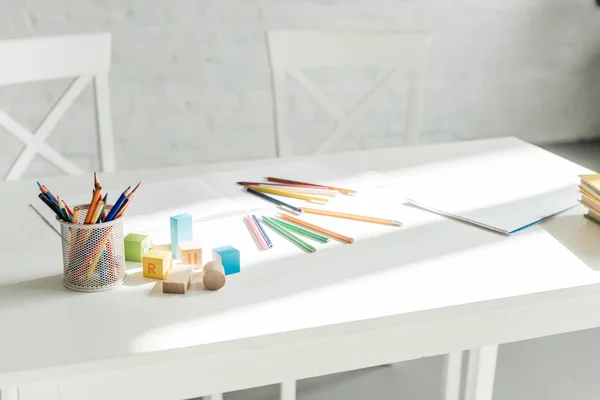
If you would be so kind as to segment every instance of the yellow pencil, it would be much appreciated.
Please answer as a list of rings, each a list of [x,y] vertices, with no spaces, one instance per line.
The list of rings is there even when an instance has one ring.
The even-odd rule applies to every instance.
[[[109,241],[111,236],[111,232],[109,230],[101,243],[97,248],[98,251],[92,260],[89,267],[87,272],[87,276],[88,278],[92,276],[103,253]]]
[[[257,191],[277,195],[304,200],[310,202],[327,203],[328,199],[317,197],[304,195],[296,193],[281,189],[267,188],[269,187],[251,185],[253,186],[247,186]]]
[[[74,224],[78,224],[79,222],[79,217],[80,211],[79,207],[75,207],[73,211],[73,222]]]

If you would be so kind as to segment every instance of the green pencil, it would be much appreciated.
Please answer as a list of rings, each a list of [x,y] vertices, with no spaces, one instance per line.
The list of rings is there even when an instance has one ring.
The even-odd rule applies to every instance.
[[[263,220],[265,224],[303,249],[308,252],[312,253],[317,250],[312,246],[300,239],[284,228],[273,221],[269,218],[263,216]]]
[[[298,234],[312,239],[322,243],[329,243],[329,238],[318,234],[313,232],[297,226],[275,218],[271,218],[271,220],[288,230],[294,232]]]

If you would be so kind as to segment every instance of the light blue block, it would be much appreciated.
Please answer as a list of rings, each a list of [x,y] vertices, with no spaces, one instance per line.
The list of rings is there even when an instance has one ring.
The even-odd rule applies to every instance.
[[[193,240],[192,222],[192,218],[191,214],[185,213],[173,216],[170,219],[171,245],[171,249],[173,258],[179,258],[179,243]]]
[[[225,275],[235,274],[240,272],[240,251],[229,245],[213,249],[213,260],[220,261],[224,268]]]

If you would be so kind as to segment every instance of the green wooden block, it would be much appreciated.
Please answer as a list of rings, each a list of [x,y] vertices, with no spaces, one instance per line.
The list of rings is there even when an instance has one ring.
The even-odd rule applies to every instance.
[[[150,248],[150,241],[147,235],[137,234],[129,234],[124,238],[125,257],[126,261],[142,262],[143,256],[147,253]]]

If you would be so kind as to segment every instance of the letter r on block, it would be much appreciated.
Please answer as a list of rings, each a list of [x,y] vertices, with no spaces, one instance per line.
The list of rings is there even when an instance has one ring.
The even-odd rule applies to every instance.
[[[148,274],[156,274],[155,269],[155,264],[151,263],[148,263]]]

